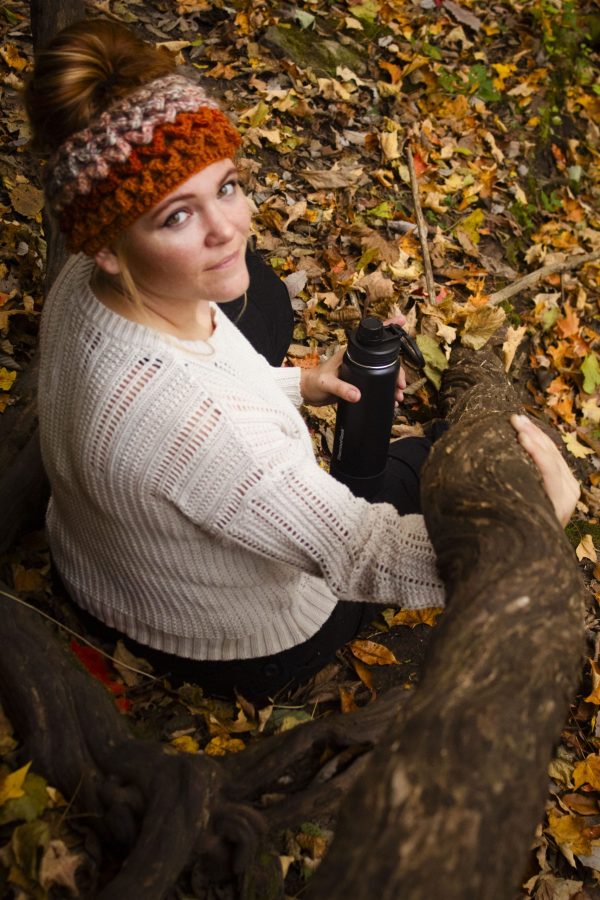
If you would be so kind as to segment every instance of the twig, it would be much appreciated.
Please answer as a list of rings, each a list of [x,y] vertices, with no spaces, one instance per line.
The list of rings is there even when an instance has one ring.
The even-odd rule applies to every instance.
[[[578,255],[572,255],[562,262],[550,264],[533,271],[517,281],[490,295],[488,299],[488,305],[496,305],[508,299],[519,292],[535,285],[549,274],[561,273],[578,268],[589,262],[600,259],[600,250],[588,254]]]
[[[418,184],[411,149],[407,146],[406,151],[415,215],[417,222],[417,228],[421,245],[427,292],[430,303],[435,303],[436,292],[427,239],[427,228],[420,204]]]

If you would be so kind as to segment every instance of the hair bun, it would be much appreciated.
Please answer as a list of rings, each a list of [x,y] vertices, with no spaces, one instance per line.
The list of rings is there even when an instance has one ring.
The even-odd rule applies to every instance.
[[[158,48],[144,41],[128,28],[118,23],[97,19],[78,22],[61,31],[37,56],[33,73],[26,86],[24,98],[29,119],[32,126],[34,147],[45,152],[52,152],[74,133],[88,126],[89,122],[115,102],[147,83],[171,73],[176,69],[175,57],[163,48]]]

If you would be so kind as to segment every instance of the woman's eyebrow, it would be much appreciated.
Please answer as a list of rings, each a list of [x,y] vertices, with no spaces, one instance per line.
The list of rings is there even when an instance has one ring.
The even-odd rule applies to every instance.
[[[166,199],[156,207],[151,216],[152,220],[157,216],[172,203],[193,199],[196,195],[188,192],[175,195]],[[224,175],[219,182],[219,188],[220,188],[231,179],[232,176],[237,176],[238,173],[236,168],[232,166]]]

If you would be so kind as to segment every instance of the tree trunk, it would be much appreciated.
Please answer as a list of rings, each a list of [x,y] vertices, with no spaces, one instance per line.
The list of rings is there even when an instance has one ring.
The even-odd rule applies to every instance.
[[[36,53],[47,45],[57,33],[67,26],[85,18],[85,0],[30,0],[30,18],[34,52]],[[43,214],[43,228],[47,245],[45,287],[47,293],[66,260],[67,254],[63,237],[46,209]]]
[[[507,417],[520,406],[494,354],[454,350],[445,388],[451,430],[435,446],[423,476],[424,511],[448,593],[448,608],[434,632],[423,679],[409,705],[376,749],[342,809],[332,848],[309,887],[310,898],[430,900],[443,890],[444,900],[495,900],[514,896],[524,875],[530,842],[542,813],[547,789],[547,763],[565,718],[582,660],[583,641],[582,588],[572,551],[542,489],[534,467],[519,448]]]
[[[26,371],[19,374],[12,395],[19,402],[13,407],[9,407],[2,416],[0,431],[0,508],[2,515],[0,526],[0,552],[4,552],[17,534],[25,528],[40,524],[49,493],[49,489],[41,458],[37,428],[36,391],[38,372],[38,360],[35,356]],[[34,53],[40,50],[63,28],[85,17],[85,0],[30,0],[30,16]],[[43,228],[46,241],[46,269],[44,282],[46,294],[65,262],[67,255],[63,238],[45,209],[43,215]]]

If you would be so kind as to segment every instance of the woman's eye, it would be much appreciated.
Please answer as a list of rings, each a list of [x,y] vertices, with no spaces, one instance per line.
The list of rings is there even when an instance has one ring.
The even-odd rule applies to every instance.
[[[182,210],[178,210],[170,214],[164,223],[164,227],[173,227],[181,224],[185,221],[189,214],[183,209]]]
[[[238,182],[235,180],[231,180],[222,185],[220,191],[221,195],[228,196],[234,193],[236,189]]]

